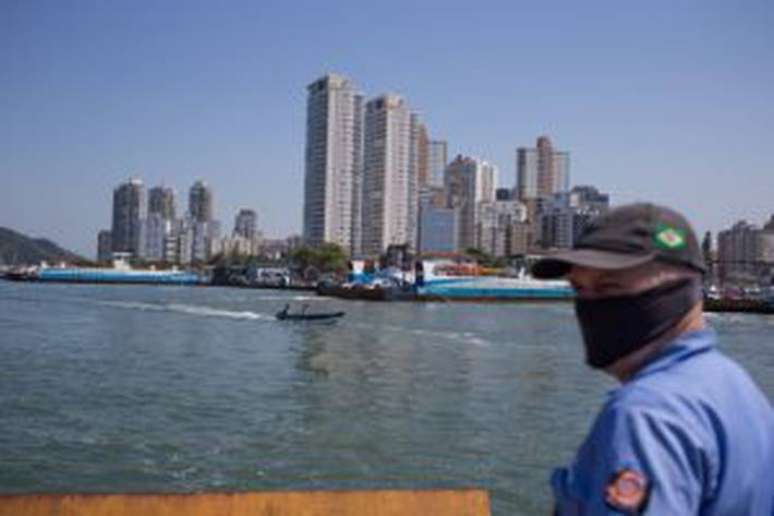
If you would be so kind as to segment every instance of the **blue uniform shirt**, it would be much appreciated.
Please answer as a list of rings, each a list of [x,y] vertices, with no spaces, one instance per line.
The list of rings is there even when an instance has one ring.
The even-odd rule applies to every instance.
[[[743,369],[716,349],[714,331],[708,329],[681,335],[623,385],[612,392],[571,466],[554,470],[551,479],[558,514],[748,515],[753,516],[774,516],[774,413],[770,404]]]

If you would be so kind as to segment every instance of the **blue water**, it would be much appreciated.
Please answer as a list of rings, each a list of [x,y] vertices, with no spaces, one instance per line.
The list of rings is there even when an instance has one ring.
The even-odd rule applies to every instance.
[[[552,467],[569,461],[613,380],[586,368],[570,304],[381,304],[333,300],[283,291],[180,287],[20,284],[0,282],[0,493],[106,492],[292,489],[391,488],[478,486],[491,491],[494,514],[548,514],[551,504],[547,478]],[[708,318],[720,334],[723,349],[746,367],[771,400],[774,395],[774,316],[725,315]],[[348,316],[335,323],[280,323],[272,315],[287,302],[309,304],[309,310],[346,310]]]

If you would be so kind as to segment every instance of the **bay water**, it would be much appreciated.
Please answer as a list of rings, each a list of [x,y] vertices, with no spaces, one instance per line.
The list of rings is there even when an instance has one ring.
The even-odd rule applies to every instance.
[[[569,462],[614,381],[586,367],[571,304],[377,303],[346,301],[289,291],[178,287],[27,284],[0,282],[0,493],[83,492],[174,492],[294,489],[431,488],[480,487],[490,491],[494,515],[547,514],[552,506],[548,478],[553,467]],[[719,332],[721,348],[745,367],[771,401],[774,396],[774,316],[710,314],[707,321]],[[347,316],[336,322],[279,322],[273,317],[287,302],[297,309],[306,303],[309,312],[344,310]]]

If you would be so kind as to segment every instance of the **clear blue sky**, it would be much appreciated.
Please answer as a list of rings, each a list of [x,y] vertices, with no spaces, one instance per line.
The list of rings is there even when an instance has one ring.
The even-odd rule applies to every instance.
[[[501,167],[500,185],[514,184],[516,146],[532,145],[539,134],[549,134],[558,148],[572,152],[571,183],[591,183],[612,194],[615,203],[644,199],[670,204],[685,212],[700,231],[722,229],[741,217],[760,223],[774,211],[774,1],[534,2],[222,2],[92,2],[4,0],[0,3],[0,225],[47,237],[92,257],[98,229],[110,226],[112,187],[130,176],[141,176],[149,186],[162,183],[177,188],[181,208],[185,208],[188,187],[200,177],[215,188],[216,212],[229,232],[238,207],[256,208],[261,228],[272,237],[300,231],[303,188],[305,85],[329,70],[349,75],[368,96],[391,90],[405,95],[412,107],[424,114],[433,138],[448,138],[451,153],[463,152],[487,158]]]

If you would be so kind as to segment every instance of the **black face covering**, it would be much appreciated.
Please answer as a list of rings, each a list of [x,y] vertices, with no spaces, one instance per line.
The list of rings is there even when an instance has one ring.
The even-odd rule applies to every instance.
[[[678,323],[701,298],[701,282],[697,279],[690,278],[663,285],[635,295],[619,296],[587,300],[576,298],[575,308],[585,344],[587,364],[596,368],[605,368],[626,355],[661,337]]]

